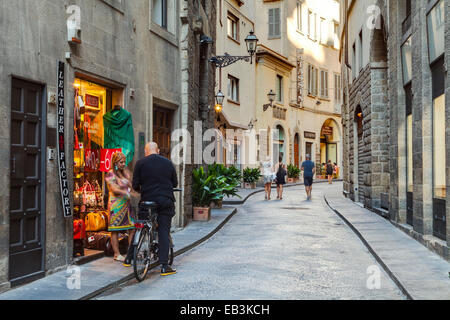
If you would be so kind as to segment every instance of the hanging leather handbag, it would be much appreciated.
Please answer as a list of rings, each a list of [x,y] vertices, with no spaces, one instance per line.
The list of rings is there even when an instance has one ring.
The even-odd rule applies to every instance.
[[[86,230],[85,223],[83,220],[79,219],[80,220],[74,220],[73,225],[73,234],[74,232],[73,239],[76,240],[81,240],[86,238]]]
[[[95,232],[102,231],[106,230],[107,226],[107,222],[105,216],[99,213],[96,213],[92,212],[87,215],[85,219],[86,231],[91,232]]]
[[[97,233],[88,233],[87,241],[87,245],[88,249],[95,250],[104,251],[106,250],[108,241],[110,241],[110,237],[111,237],[109,233],[104,233],[101,232]]]
[[[81,206],[83,203],[83,193],[79,191],[75,191],[74,194],[74,206]]]

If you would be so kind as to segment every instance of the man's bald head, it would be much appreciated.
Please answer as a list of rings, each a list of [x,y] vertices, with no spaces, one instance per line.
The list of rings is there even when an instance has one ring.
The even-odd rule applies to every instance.
[[[159,154],[160,151],[158,146],[157,143],[153,142],[149,142],[145,147],[145,156],[149,156],[155,154]]]

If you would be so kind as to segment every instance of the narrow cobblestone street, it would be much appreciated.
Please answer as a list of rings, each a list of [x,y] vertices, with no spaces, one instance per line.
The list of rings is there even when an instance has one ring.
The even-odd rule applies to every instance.
[[[263,194],[258,194],[250,198],[224,228],[203,245],[175,259],[175,266],[179,273],[170,277],[159,277],[159,269],[151,271],[147,280],[139,284],[134,281],[123,287],[99,297],[99,299],[148,299],[152,300],[211,299],[223,300],[234,299],[282,299],[286,300],[311,299],[405,299],[405,297],[383,270],[356,235],[352,231],[333,211],[328,208],[323,198],[323,194],[330,186],[323,184],[314,186],[312,202],[306,202],[304,187],[298,187],[286,189],[283,201],[274,200],[266,202]],[[369,276],[368,267],[381,270],[381,284],[379,289],[370,290],[367,285]],[[331,188],[342,188],[342,183],[337,183]],[[276,193],[272,192],[272,198],[276,197]]]

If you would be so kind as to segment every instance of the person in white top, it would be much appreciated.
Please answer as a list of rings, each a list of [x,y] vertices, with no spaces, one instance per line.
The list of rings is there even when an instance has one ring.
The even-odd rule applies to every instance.
[[[265,162],[261,163],[264,180],[265,188],[265,200],[270,200],[271,194],[271,187],[273,180],[274,173],[272,161],[271,162],[270,157],[268,157]]]

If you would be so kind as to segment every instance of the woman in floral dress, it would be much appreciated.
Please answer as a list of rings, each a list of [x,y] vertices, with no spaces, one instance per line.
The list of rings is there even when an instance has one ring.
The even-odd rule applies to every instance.
[[[118,236],[121,231],[129,231],[129,240],[132,241],[135,231],[135,227],[133,219],[131,216],[131,209],[130,194],[132,189],[131,182],[131,176],[126,167],[126,158],[124,154],[120,152],[113,154],[112,161],[112,170],[108,172],[105,178],[109,191],[109,200],[108,204],[109,218],[109,227],[108,229],[111,233],[111,242],[114,253],[114,260],[124,262],[125,266],[130,266],[130,253],[126,258],[121,255],[119,251],[119,245]]]

